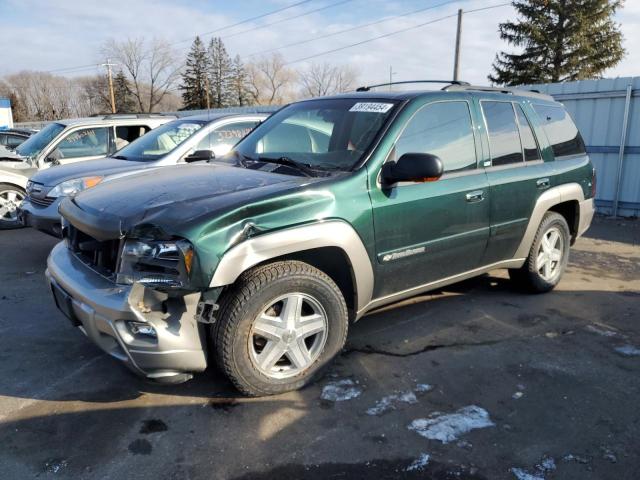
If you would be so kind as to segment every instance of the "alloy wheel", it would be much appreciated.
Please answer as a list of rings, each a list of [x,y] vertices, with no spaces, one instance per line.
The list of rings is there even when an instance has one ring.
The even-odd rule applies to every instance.
[[[536,259],[536,269],[543,278],[548,281],[552,281],[554,277],[558,274],[561,268],[562,260],[564,249],[564,240],[560,230],[556,227],[552,227],[545,232],[540,243]]]
[[[5,222],[10,222],[12,223],[17,221],[17,208],[20,206],[24,199],[24,195],[20,191],[9,189],[0,191],[0,221]]]

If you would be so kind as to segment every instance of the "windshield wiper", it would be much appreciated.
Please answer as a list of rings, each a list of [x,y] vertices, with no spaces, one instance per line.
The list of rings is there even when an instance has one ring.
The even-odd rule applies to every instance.
[[[127,157],[123,155],[116,155],[111,158],[117,159],[128,160],[128,157]]]
[[[309,177],[315,177],[316,173],[311,169],[309,165],[296,161],[290,158],[285,156],[274,158],[264,157],[260,157],[256,160],[265,163],[272,163],[292,167],[297,169]]]

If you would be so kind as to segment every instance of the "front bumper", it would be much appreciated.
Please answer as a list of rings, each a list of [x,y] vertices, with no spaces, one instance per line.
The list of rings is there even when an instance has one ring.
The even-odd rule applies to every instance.
[[[178,297],[171,297],[138,284],[131,286],[117,285],[94,271],[80,260],[62,242],[54,247],[47,261],[47,278],[51,284],[58,307],[96,344],[103,350],[126,364],[130,369],[145,377],[161,381],[169,381],[173,378],[181,378],[191,373],[204,370],[207,366],[206,349],[206,334],[203,324],[196,321],[196,310],[200,297],[199,292]],[[133,333],[129,326],[132,321],[151,325],[155,329],[156,337]],[[66,305],[59,304],[66,298]]]
[[[48,234],[59,238],[62,236],[61,219],[58,209],[59,204],[63,197],[55,198],[53,203],[47,206],[34,205],[29,199],[25,199],[19,208],[18,213],[18,217],[23,226],[27,227],[31,227]]]

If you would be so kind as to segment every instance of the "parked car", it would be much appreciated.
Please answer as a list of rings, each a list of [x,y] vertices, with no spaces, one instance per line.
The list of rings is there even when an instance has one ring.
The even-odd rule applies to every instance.
[[[167,167],[151,175],[133,175],[100,185],[61,202],[64,239],[50,253],[47,273],[58,308],[96,344],[144,377],[168,382],[185,380],[214,361],[241,391],[252,396],[274,394],[303,387],[343,349],[349,324],[373,309],[496,269],[508,269],[512,279],[534,292],[546,292],[557,286],[567,265],[570,245],[589,227],[594,209],[595,172],[579,132],[562,105],[548,96],[528,91],[486,88],[457,83],[438,91],[359,92],[298,102],[277,111],[236,145],[227,157],[209,164]]]
[[[38,171],[53,166],[100,158],[113,153],[152,129],[176,118],[158,114],[143,114],[125,115],[116,114],[97,117],[56,121],[49,124],[18,146],[14,151],[0,150],[0,230],[21,227],[17,214],[17,209],[26,196],[26,186],[28,179]]]
[[[19,218],[23,225],[33,227],[43,232],[56,236],[61,236],[60,216],[58,210],[60,202],[66,197],[105,181],[138,171],[201,160],[209,160],[227,153],[247,133],[268,116],[267,114],[204,114],[177,119],[163,125],[128,145],[111,157],[67,165],[38,172],[28,182],[26,188],[27,195],[18,212]]]
[[[14,150],[27,139],[33,134],[36,133],[34,130],[24,129],[17,129],[13,128],[11,129],[0,130],[0,147],[9,150]]]

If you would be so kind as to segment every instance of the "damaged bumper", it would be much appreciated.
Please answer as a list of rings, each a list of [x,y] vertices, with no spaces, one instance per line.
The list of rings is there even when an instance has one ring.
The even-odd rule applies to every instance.
[[[23,226],[27,227],[31,227],[48,234],[59,238],[62,236],[61,223],[61,218],[58,212],[58,207],[62,198],[54,199],[52,204],[39,206],[32,203],[29,199],[25,199],[19,208],[18,213],[19,219]]]
[[[118,285],[98,274],[76,257],[62,242],[52,250],[47,262],[47,275],[58,308],[97,345],[103,350],[123,362],[136,373],[155,380],[171,382],[190,378],[190,373],[204,370],[207,366],[206,349],[206,336],[203,325],[196,320],[196,312],[201,293],[173,297],[138,284],[130,285]]]

